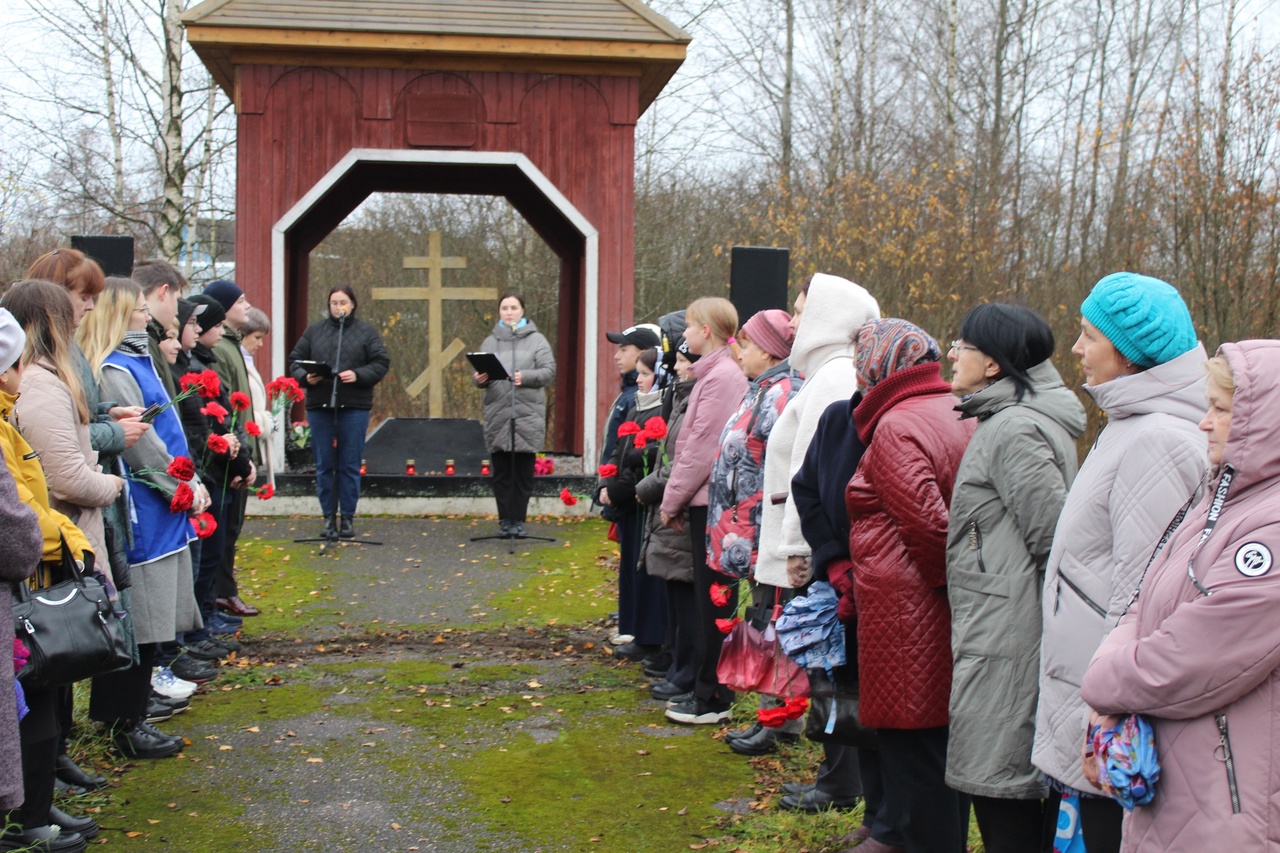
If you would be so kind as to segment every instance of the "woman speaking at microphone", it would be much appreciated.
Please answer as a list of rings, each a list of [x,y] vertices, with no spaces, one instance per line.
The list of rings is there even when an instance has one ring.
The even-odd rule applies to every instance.
[[[290,355],[291,374],[307,389],[305,402],[317,466],[316,477],[317,495],[325,521],[324,537],[354,538],[353,520],[360,493],[360,468],[373,400],[373,387],[385,377],[391,362],[378,330],[355,316],[359,302],[352,288],[341,284],[329,290],[327,316],[307,328]],[[329,366],[328,373],[313,363]],[[340,523],[335,517],[335,509],[340,510]]]
[[[508,291],[499,300],[499,321],[483,343],[482,350],[496,355],[511,379],[493,380],[486,373],[473,373],[474,384],[484,389],[483,420],[486,445],[492,455],[494,489],[502,536],[523,536],[528,504],[532,492],[536,453],[543,449],[546,431],[546,387],[554,381],[556,368],[551,345],[525,315],[524,297]]]

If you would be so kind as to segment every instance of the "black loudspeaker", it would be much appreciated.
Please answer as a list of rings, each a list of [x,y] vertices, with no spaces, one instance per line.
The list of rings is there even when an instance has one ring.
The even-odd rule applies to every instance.
[[[738,311],[739,325],[743,324],[757,312],[768,309],[788,310],[789,248],[734,246],[731,251],[730,300]]]
[[[71,236],[71,247],[80,251],[99,264],[106,276],[130,277],[134,262],[134,238],[130,236]]]

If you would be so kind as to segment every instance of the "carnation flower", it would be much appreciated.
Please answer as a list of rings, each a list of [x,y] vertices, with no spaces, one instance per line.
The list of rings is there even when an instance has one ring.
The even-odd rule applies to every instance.
[[[641,431],[639,424],[634,421],[626,421],[621,424],[617,431],[618,437],[630,436],[639,434]]]
[[[668,428],[667,424],[663,418],[659,416],[655,416],[646,421],[643,431],[643,435],[652,440],[660,440],[666,437],[668,433]]]
[[[235,411],[242,412],[248,410],[252,405],[250,397],[242,391],[235,391],[230,396],[230,404]]]
[[[178,484],[172,497],[170,505],[170,511],[176,513],[189,511],[194,504],[194,493],[190,486],[184,482]]]
[[[716,619],[715,624],[718,630],[724,634],[729,634],[736,625],[743,620],[739,617],[736,616],[731,619]]]
[[[600,478],[609,478],[616,477],[618,473],[618,469],[616,465],[610,463],[599,466],[597,473]]]
[[[204,512],[194,518],[190,519],[192,525],[195,531],[197,538],[202,540],[211,537],[216,530],[218,525],[213,515],[208,512]]]
[[[196,469],[194,464],[191,459],[185,456],[178,456],[173,458],[166,469],[166,473],[175,478],[182,481],[187,481],[192,479],[196,473]]]
[[[578,502],[578,498],[572,494],[566,486],[561,492],[559,496],[563,504],[567,506],[575,506]]]
[[[712,601],[715,606],[720,607],[726,606],[730,601],[731,595],[731,587],[723,584],[716,583],[712,583],[710,587],[710,596]]]
[[[210,434],[207,444],[208,449],[215,454],[220,455],[228,454],[230,449],[230,445],[228,441],[224,436],[216,434]]]
[[[245,429],[248,435],[255,437],[260,437],[262,432],[260,427],[256,422],[250,421],[245,424]]]
[[[274,485],[270,483],[267,483],[257,489],[255,493],[258,499],[263,500],[269,500],[274,496],[275,490]]]
[[[643,432],[636,434],[633,440],[633,445],[635,448],[642,449],[646,447],[647,443],[647,439],[645,434]]]
[[[199,410],[201,413],[207,416],[215,418],[220,424],[225,423],[225,418],[228,412],[225,408],[215,401],[211,401]]]

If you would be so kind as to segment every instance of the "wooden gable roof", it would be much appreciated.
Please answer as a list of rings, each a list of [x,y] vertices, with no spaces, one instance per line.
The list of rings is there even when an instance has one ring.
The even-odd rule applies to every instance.
[[[224,90],[235,100],[233,67],[238,64],[285,64],[417,67],[441,70],[500,70],[640,77],[640,109],[644,111],[683,62],[690,36],[638,0],[343,0],[206,0],[182,15],[189,42]]]

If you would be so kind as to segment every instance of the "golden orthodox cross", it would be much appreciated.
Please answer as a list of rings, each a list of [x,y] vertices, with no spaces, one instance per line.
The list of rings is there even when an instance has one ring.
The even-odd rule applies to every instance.
[[[484,287],[445,288],[443,284],[443,269],[466,269],[466,258],[442,256],[441,232],[429,232],[428,254],[424,257],[404,257],[402,269],[428,269],[428,285],[424,287],[384,287],[371,289],[374,300],[425,300],[428,304],[428,362],[426,367],[405,390],[412,397],[416,397],[429,387],[428,412],[429,417],[441,417],[443,409],[443,369],[466,348],[463,342],[456,338],[446,347],[441,348],[443,333],[443,300],[493,300],[497,298],[497,289]]]

